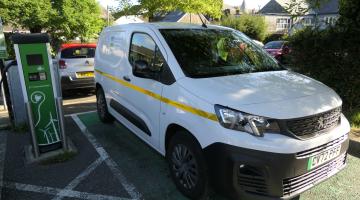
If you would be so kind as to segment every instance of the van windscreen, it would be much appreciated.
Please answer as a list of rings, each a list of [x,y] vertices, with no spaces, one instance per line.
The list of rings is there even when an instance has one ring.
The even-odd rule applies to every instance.
[[[240,32],[236,31],[220,29],[159,29],[165,39],[186,76],[194,78],[202,78],[220,76],[268,71],[285,70],[277,62],[277,61],[266,53],[263,49],[259,47],[249,38]]]

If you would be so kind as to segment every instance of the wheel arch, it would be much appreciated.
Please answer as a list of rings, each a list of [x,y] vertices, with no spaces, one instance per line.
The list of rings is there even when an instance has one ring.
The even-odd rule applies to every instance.
[[[174,123],[172,123],[167,126],[165,134],[165,143],[164,141],[165,149],[165,156],[170,142],[173,137],[180,131],[185,131],[188,135],[189,136],[201,147],[201,146],[199,142],[195,136],[189,130],[182,126],[178,124]]]

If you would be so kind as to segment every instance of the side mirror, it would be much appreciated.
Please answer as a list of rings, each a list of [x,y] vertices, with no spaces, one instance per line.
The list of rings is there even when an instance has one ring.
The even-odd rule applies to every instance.
[[[152,79],[155,78],[155,73],[151,70],[147,61],[143,60],[137,60],[134,62],[133,73],[134,75],[140,77],[144,78],[148,78]]]

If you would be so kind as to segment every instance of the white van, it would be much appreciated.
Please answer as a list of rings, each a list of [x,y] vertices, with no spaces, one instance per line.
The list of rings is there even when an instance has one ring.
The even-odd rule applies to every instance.
[[[97,108],[100,119],[104,122],[118,120],[149,145],[167,158],[172,177],[178,189],[187,197],[197,199],[204,197],[210,184],[217,190],[233,198],[250,199],[290,199],[296,197],[301,193],[333,175],[345,167],[348,144],[349,123],[342,113],[342,101],[334,91],[323,84],[306,76],[286,70],[273,58],[241,32],[220,26],[204,26],[176,23],[142,23],[108,27],[101,33],[95,55],[95,77],[97,92]]]

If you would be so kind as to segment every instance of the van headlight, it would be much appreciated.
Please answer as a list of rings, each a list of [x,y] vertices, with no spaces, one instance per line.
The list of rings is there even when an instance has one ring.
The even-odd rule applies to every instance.
[[[264,134],[264,132],[275,132],[277,133],[281,131],[276,121],[271,119],[259,116],[249,114],[245,113],[225,107],[219,105],[215,105],[215,110],[219,121],[222,126],[228,129],[243,131],[251,134],[255,136],[262,137]]]

